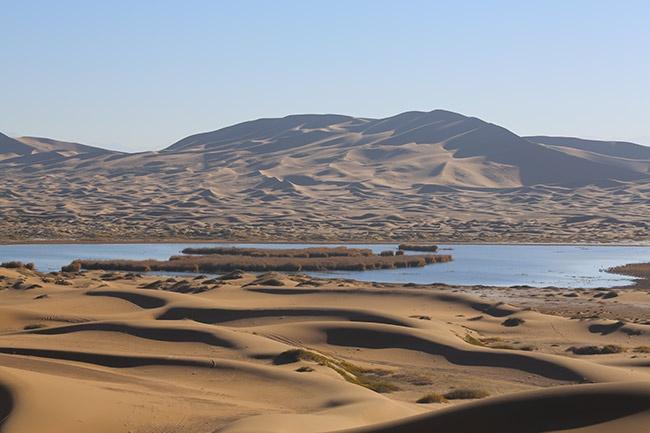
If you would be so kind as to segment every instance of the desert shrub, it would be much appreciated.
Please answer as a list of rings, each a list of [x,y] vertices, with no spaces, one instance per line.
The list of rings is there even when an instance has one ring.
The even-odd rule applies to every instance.
[[[618,345],[606,345],[602,346],[583,346],[579,347],[573,346],[566,350],[575,354],[580,355],[588,355],[611,354],[621,353],[625,351],[625,349]]]
[[[486,391],[481,389],[459,388],[450,391],[444,394],[444,398],[449,400],[460,399],[478,399],[488,397],[490,394]]]
[[[501,324],[506,327],[515,327],[525,323],[525,319],[520,318],[512,317],[514,318],[509,318],[503,321]]]
[[[650,346],[638,346],[633,349],[634,352],[639,353],[650,353]]]
[[[385,250],[387,251],[381,251],[379,256],[386,257],[394,256],[396,254],[391,250]]]
[[[445,403],[449,400],[443,395],[436,393],[428,393],[416,401],[418,403],[424,404],[437,403]]]

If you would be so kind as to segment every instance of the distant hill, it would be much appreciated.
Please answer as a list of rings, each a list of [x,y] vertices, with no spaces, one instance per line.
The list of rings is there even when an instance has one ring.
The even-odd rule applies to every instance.
[[[436,110],[431,112],[409,112],[383,119],[372,119],[335,115],[294,115],[276,119],[261,119],[243,123],[211,132],[190,136],[165,149],[163,153],[201,153],[215,166],[234,157],[252,167],[267,165],[280,178],[284,178],[282,171],[282,158],[291,158],[294,165],[308,168],[299,175],[310,177],[314,181],[331,176],[352,178],[351,172],[345,174],[331,165],[343,164],[349,167],[358,166],[356,171],[371,174],[372,179],[410,178],[413,183],[493,188],[540,184],[551,185],[580,185],[610,181],[628,181],[645,177],[646,170],[623,166],[615,160],[587,158],[559,150],[543,141],[529,140],[518,136],[504,128],[478,119],[443,110]],[[630,154],[627,144],[621,153]]]
[[[304,114],[254,120],[185,138],[160,151],[129,154],[45,138],[25,137],[14,139],[0,134],[0,212],[12,228],[25,223],[16,238],[65,236],[84,230],[113,237],[201,237],[302,239],[301,234],[317,232],[320,239],[338,239],[360,233],[380,239],[405,239],[427,233],[450,239],[501,240],[508,236],[528,240],[617,239],[637,238],[647,232],[650,207],[650,148],[626,142],[605,142],[558,137],[521,137],[501,126],[453,112],[438,110],[427,112],[412,111],[381,119],[363,118],[333,114]]]

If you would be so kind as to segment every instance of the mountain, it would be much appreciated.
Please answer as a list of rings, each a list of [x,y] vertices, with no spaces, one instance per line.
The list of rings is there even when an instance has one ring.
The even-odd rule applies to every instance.
[[[477,118],[442,110],[427,112],[412,111],[381,119],[363,118],[332,114],[305,114],[255,120],[190,136],[156,152],[124,153],[44,138],[26,137],[15,139],[0,134],[0,229],[18,239],[88,237],[158,239],[198,237],[205,238],[294,240],[317,239],[384,240],[388,239],[507,240],[545,241],[620,240],[649,236],[647,217],[650,210],[650,148],[630,143],[597,141],[557,137],[521,137],[502,127]]]
[[[389,183],[392,178],[409,176],[414,183],[449,185],[464,187],[506,187],[541,184],[550,185],[581,185],[610,181],[629,181],[643,178],[647,173],[646,167],[623,166],[615,160],[589,158],[559,150],[549,143],[522,138],[504,128],[475,118],[441,110],[429,112],[408,112],[384,119],[369,119],[335,115],[294,115],[279,119],[261,119],[206,133],[190,136],[166,148],[163,153],[201,153],[217,167],[220,161],[228,161],[233,155],[256,166],[267,164],[279,177],[283,177],[281,167],[283,158],[291,158],[295,170],[297,165],[325,174],[333,172],[332,164],[357,165],[357,171],[372,174],[371,179],[384,179]],[[304,171],[303,176],[312,175]]]

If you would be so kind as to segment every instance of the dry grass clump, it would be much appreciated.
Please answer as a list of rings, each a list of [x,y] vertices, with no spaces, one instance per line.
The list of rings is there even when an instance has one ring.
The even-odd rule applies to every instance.
[[[404,243],[406,244],[400,244],[398,247],[399,250],[407,251],[430,252],[435,252],[439,249],[436,245],[414,244],[408,244]]]
[[[481,340],[480,339],[475,337],[470,334],[466,334],[463,339],[466,342],[473,345],[482,347],[486,344]]]
[[[207,255],[205,256],[172,256],[169,261],[146,260],[76,260],[80,267],[87,270],[97,270],[139,272],[155,271],[209,273],[239,270],[251,272],[262,272],[275,271],[288,272],[337,270],[352,271],[358,271],[414,267],[422,267],[428,264],[447,262],[453,259],[448,255],[421,255],[384,257],[376,255],[366,256],[340,256],[319,258],[230,256],[224,255]]]
[[[280,257],[303,258],[351,257],[352,256],[371,256],[373,252],[369,249],[352,248],[342,247],[313,247],[307,248],[285,249],[247,248],[231,247],[207,247],[203,248],[185,248],[181,253],[192,255],[233,255],[257,257]]]
[[[343,377],[348,382],[365,387],[379,393],[386,393],[399,390],[397,386],[381,378],[386,372],[382,370],[374,369],[366,369],[353,364],[346,361],[327,356],[310,350],[302,349],[291,349],[281,353],[273,359],[274,364],[279,365],[292,363],[300,361],[305,361],[314,362],[318,364],[329,368],[333,370]]]
[[[650,353],[650,346],[639,346],[637,347],[636,347],[632,350],[636,353]]]
[[[597,346],[579,346],[581,347],[573,346],[568,348],[567,350],[577,355],[592,355],[609,354],[613,354],[625,352],[624,348],[618,345],[609,344],[611,345]]]
[[[479,399],[487,397],[490,395],[487,391],[480,389],[460,388],[449,391],[443,395],[445,399],[449,400],[462,399]]]
[[[444,395],[436,393],[428,393],[416,401],[416,403],[424,404],[437,403],[445,403],[448,401],[445,397]]]

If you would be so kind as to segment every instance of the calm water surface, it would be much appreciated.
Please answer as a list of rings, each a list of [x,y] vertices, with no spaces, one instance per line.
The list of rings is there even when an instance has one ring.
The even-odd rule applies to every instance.
[[[453,254],[453,262],[418,268],[357,272],[359,271],[309,273],[314,276],[348,278],[366,281],[390,282],[437,283],[468,285],[495,285],[506,286],[515,285],[575,287],[611,287],[629,284],[631,278],[610,274],[602,271],[607,268],[628,263],[650,261],[650,247],[612,246],[487,245],[440,245],[440,254]],[[0,245],[0,261],[18,260],[35,263],[40,271],[54,271],[76,259],[107,259],[111,258],[134,259],[166,259],[189,246],[227,245],[223,244],[56,244],[34,245]],[[227,244],[233,246],[243,246],[269,248],[295,248],[315,246],[312,244]],[[396,244],[348,244],[347,246],[369,248],[376,252],[396,248]]]

